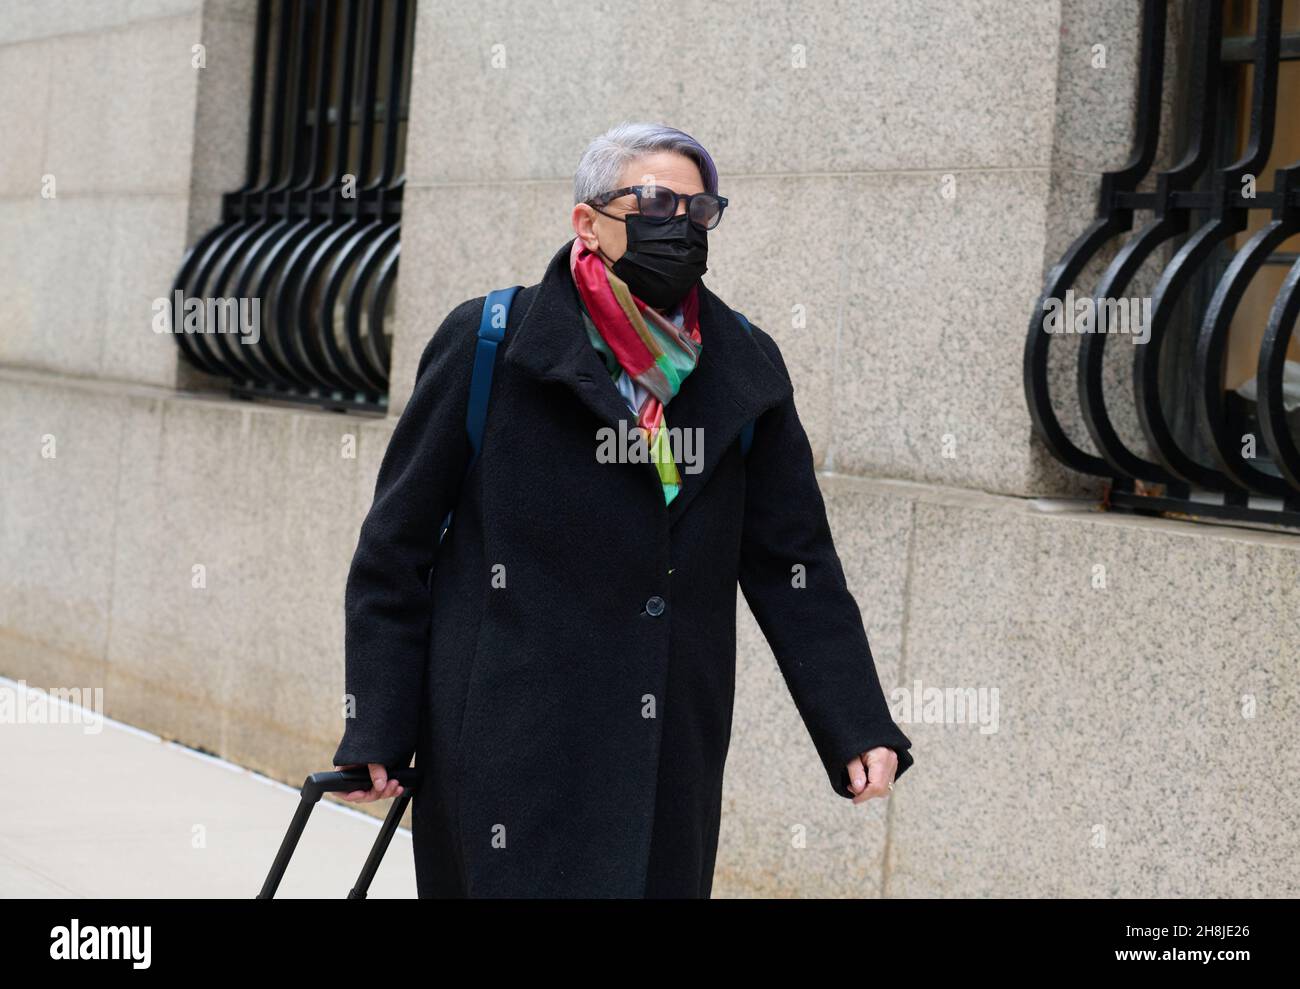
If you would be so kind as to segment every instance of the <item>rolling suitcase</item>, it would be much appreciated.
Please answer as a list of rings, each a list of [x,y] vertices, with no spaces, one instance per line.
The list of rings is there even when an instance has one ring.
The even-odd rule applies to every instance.
[[[301,789],[300,802],[257,899],[272,899],[314,807],[326,792],[348,792],[359,789],[370,789],[370,775],[366,767],[315,773],[307,777]],[[420,782],[420,770],[413,768],[389,770],[389,778],[396,778],[404,788],[403,793],[396,797],[383,823],[357,880],[347,899],[366,899],[368,889],[408,803]]]

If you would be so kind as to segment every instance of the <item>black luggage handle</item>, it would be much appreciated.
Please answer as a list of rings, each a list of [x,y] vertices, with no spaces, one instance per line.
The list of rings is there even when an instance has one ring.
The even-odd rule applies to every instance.
[[[272,899],[312,811],[325,793],[372,789],[372,780],[367,766],[349,769],[314,773],[307,777],[301,789],[300,802],[257,899]],[[396,797],[382,825],[355,885],[348,895],[347,899],[365,899],[373,878],[402,816],[421,779],[421,771],[415,768],[388,768],[388,778],[397,780],[405,790]]]

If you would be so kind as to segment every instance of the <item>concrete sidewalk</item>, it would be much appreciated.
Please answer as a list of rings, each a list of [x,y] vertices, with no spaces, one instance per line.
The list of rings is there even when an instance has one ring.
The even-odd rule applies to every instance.
[[[16,723],[7,715],[0,728],[0,897],[98,898],[103,897],[252,898],[258,893],[298,802],[298,791],[237,766],[60,702],[58,724]],[[276,896],[344,898],[353,884],[377,832],[380,820],[326,799],[317,804]],[[415,886],[410,833],[404,827],[396,833],[370,890],[371,898],[415,897]],[[38,691],[0,676],[0,689],[22,704]]]

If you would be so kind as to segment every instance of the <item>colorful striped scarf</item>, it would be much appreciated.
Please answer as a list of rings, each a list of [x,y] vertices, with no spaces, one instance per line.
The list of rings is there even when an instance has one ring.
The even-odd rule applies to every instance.
[[[620,393],[627,399],[646,438],[651,460],[659,475],[666,503],[671,503],[681,489],[681,480],[668,437],[665,408],[697,363],[702,346],[698,322],[698,286],[693,286],[678,305],[666,313],[649,306],[633,295],[625,282],[608,269],[597,255],[587,250],[580,239],[575,237],[570,258],[571,270],[584,310],[583,316],[592,345],[600,352]]]

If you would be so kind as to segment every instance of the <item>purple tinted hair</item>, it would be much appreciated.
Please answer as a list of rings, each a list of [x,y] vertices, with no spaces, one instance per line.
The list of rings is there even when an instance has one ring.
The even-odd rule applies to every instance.
[[[694,161],[700,172],[704,189],[713,194],[718,193],[718,174],[712,158],[702,145],[688,134],[666,125],[625,121],[614,126],[591,142],[583,154],[574,177],[574,202],[581,203],[599,194],[619,187],[622,174],[628,162],[654,152],[663,151],[680,153]]]

